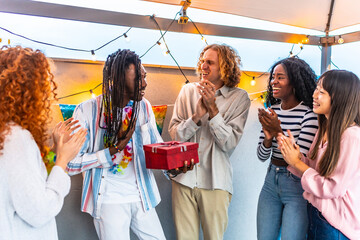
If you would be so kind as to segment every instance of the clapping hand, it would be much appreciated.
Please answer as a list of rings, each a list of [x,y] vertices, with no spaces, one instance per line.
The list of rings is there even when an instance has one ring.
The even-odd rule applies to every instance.
[[[273,109],[268,108],[269,112],[268,112],[264,109],[259,108],[258,111],[258,117],[264,131],[264,133],[266,136],[267,137],[273,139],[271,138],[277,137],[278,133],[283,133],[282,129],[280,125],[281,121],[279,120],[277,115]]]
[[[78,121],[71,122],[72,118],[64,122],[59,123],[55,128],[53,132],[54,141],[56,150],[56,159],[55,166],[59,166],[65,170],[67,163],[74,159],[80,150],[86,140],[87,130],[83,128],[79,129],[74,135],[70,133],[81,126],[79,125],[75,125]]]
[[[291,130],[287,130],[289,137],[287,137],[283,134],[278,134],[277,138],[278,146],[280,147],[278,147],[282,154],[284,159],[289,165],[294,166],[299,162],[297,161],[301,161],[301,157],[300,148],[295,142],[294,138],[290,131]]]
[[[72,117],[63,122],[59,122],[54,128],[52,132],[52,135],[54,143],[54,148],[56,152],[58,141],[59,143],[60,136],[63,135],[63,142],[65,143],[70,140],[72,135],[70,134],[75,130],[82,126],[81,125],[77,123],[80,121],[76,120],[74,122]]]

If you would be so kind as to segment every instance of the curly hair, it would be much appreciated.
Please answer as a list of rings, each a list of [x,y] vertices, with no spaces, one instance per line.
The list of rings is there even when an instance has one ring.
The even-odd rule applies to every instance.
[[[217,51],[219,59],[220,72],[221,78],[226,86],[230,87],[234,87],[239,84],[240,80],[241,73],[240,68],[241,60],[236,51],[231,47],[227,45],[223,44],[222,45],[216,44],[212,44],[205,47],[202,51],[199,57],[199,60],[197,64],[197,72],[201,74],[201,66],[203,62],[203,56],[206,51],[210,49]]]
[[[296,99],[312,109],[312,105],[313,101],[312,96],[314,91],[316,87],[316,75],[310,66],[303,60],[296,57],[290,57],[281,60],[277,62],[272,66],[269,77],[268,82],[267,92],[266,99],[266,104],[269,106],[280,103],[282,101],[273,97],[273,91],[271,83],[272,78],[275,67],[280,64],[284,67],[291,85],[295,91],[295,95]]]
[[[29,131],[32,135],[40,150],[43,157],[48,153],[48,149],[45,144],[48,137],[46,130],[47,125],[51,119],[49,117],[51,103],[51,99],[56,97],[55,91],[56,85],[53,79],[53,75],[50,71],[49,63],[43,53],[38,50],[33,50],[29,48],[23,48],[19,46],[13,47],[7,47],[5,46],[0,49],[0,140],[0,154],[4,147],[4,141],[6,136],[10,130],[10,125],[14,123]]]

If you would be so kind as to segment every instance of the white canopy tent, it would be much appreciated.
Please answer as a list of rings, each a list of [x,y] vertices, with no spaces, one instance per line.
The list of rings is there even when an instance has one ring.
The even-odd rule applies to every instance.
[[[224,0],[220,1],[216,0],[192,0],[190,7],[212,11],[227,13],[237,15],[274,22],[303,28],[312,29],[325,32],[326,25],[328,20],[328,16],[332,3],[333,5],[331,23],[328,30],[331,31],[346,27],[352,26],[356,24],[360,24],[360,16],[359,14],[360,2],[356,0],[304,0],[300,1],[288,0],[277,0],[273,1],[265,0]],[[145,0],[148,1],[168,4],[179,5],[181,0]]]
[[[196,8],[211,11],[238,15],[312,30],[317,30],[318,34],[299,34],[286,32],[263,30],[253,28],[228,25],[223,25],[211,23],[196,23],[202,34],[229,37],[264,40],[292,43],[301,43],[322,46],[321,72],[326,70],[331,61],[331,46],[338,44],[339,32],[345,43],[360,41],[360,31],[349,32],[349,29],[360,29],[360,16],[357,11],[360,7],[360,1],[354,0],[305,0],[301,1],[281,0],[270,1],[266,0],[224,0],[220,1],[212,0],[186,0],[190,8]],[[148,29],[156,29],[155,25],[150,21],[148,16],[117,11],[110,11],[111,7],[100,9],[70,5],[64,5],[58,0],[47,1],[13,0],[0,0],[0,12],[30,15],[106,24],[122,26],[129,26]],[[197,31],[193,25],[189,24],[172,24],[169,30],[173,32],[196,33]],[[178,5],[179,11],[186,1],[176,0],[145,0],[149,2],[155,2],[161,4],[169,4]],[[173,19],[156,17],[160,25],[163,29],[170,24]]]

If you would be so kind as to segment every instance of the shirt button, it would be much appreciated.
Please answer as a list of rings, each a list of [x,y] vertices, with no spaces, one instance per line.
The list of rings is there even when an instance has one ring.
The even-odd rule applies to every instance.
[[[279,168],[276,168],[276,171],[279,171]]]
[[[101,193],[98,193],[98,195],[101,195]]]
[[[104,178],[104,176],[101,177]]]

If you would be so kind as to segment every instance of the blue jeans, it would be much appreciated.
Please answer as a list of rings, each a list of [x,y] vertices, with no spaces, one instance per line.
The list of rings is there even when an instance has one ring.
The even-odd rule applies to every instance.
[[[339,230],[330,225],[320,212],[313,206],[309,203],[308,204],[309,226],[308,235],[308,239],[311,240],[325,240],[323,239],[330,240],[349,240],[349,238],[348,238],[342,234]]]
[[[308,227],[307,204],[302,195],[303,191],[301,184],[300,179],[291,173],[284,167],[280,167],[270,164],[265,180],[264,184],[259,197],[257,213],[257,235],[259,240],[275,240],[279,238],[281,229],[281,240],[302,240],[306,239]]]

